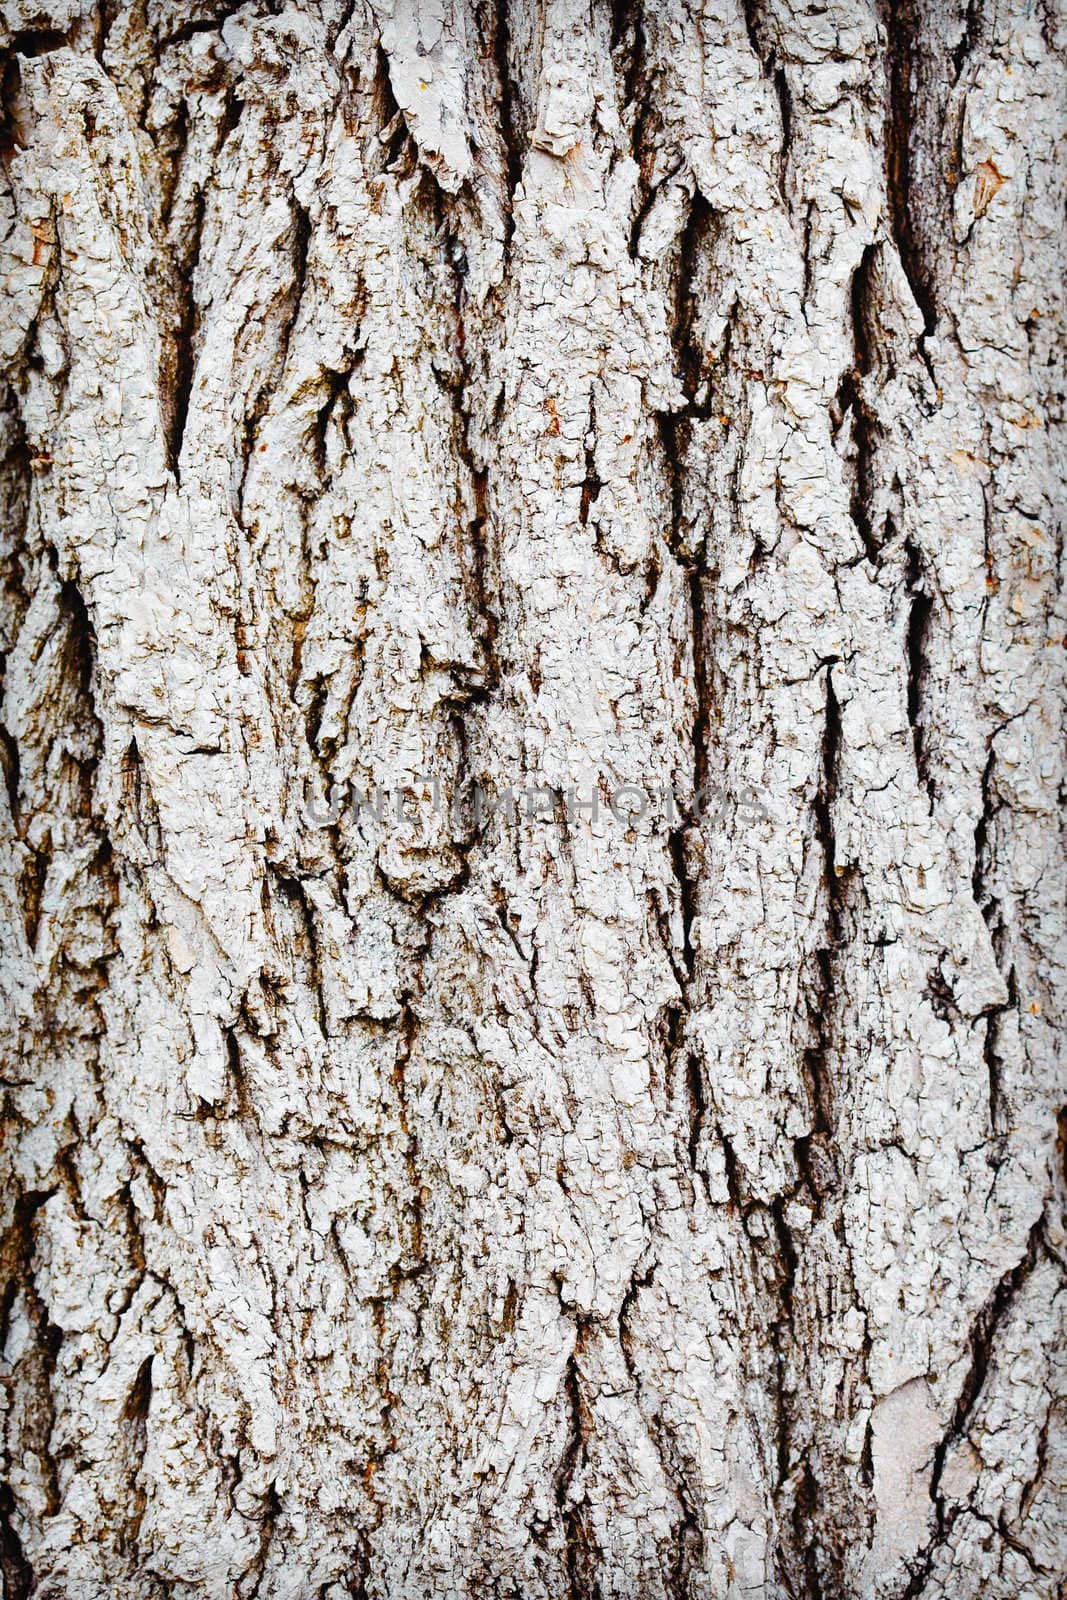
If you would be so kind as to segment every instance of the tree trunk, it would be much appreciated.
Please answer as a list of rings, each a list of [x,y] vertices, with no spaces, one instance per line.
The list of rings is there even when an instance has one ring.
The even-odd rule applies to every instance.
[[[1065,999],[1062,516],[1064,20],[1052,0],[581,0],[128,0],[6,0],[3,216],[3,891],[6,1186],[1,1570],[9,1600],[268,1599],[1055,1599],[1067,1561],[1067,1403],[1062,1032]]]

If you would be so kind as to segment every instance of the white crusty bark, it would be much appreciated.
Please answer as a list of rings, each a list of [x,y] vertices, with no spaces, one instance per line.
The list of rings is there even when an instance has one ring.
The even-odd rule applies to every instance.
[[[1065,966],[1063,481],[1064,13],[1042,0],[384,0],[2,0],[3,723],[2,880],[6,1203],[0,1568],[9,1599],[726,1600],[1056,1600],[1067,1565],[1067,1399],[1062,1040]],[[506,802],[526,782],[578,791],[543,817]],[[647,816],[621,825],[605,802],[624,783],[652,796]],[[409,816],[350,801],[408,788]]]

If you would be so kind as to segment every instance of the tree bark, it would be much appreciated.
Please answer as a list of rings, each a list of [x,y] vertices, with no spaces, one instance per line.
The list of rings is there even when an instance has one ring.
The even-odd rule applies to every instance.
[[[1063,447],[1064,19],[1051,0],[504,0],[5,1],[3,216],[3,967],[6,1202],[0,1567],[10,1599],[506,1599],[1056,1600],[1067,1568],[1067,1402],[1062,1039],[1065,978]]]

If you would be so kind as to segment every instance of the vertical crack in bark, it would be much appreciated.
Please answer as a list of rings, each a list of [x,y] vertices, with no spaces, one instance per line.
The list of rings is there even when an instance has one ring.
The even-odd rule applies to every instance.
[[[968,0],[967,10],[963,22],[961,36],[953,52],[954,83],[959,83],[968,60],[979,42],[984,31],[985,18],[983,12],[983,0]]]
[[[633,91],[639,75],[639,67],[643,50],[642,0],[609,0],[611,23],[609,47],[613,57],[619,54],[624,56],[623,83],[626,101],[632,99]]]
[[[2,767],[9,810],[16,833],[21,836],[19,799],[20,760],[17,741],[6,726],[0,724],[0,767]],[[2,690],[4,661],[0,656],[0,690]]]
[[[833,670],[838,658],[832,657],[826,661],[826,705],[822,752],[822,782],[814,805],[819,835],[823,845],[828,914],[828,941],[818,953],[818,968],[821,979],[821,996],[817,1011],[818,1043],[813,1073],[816,1131],[830,1139],[836,1127],[837,1117],[833,1086],[828,1068],[830,1044],[834,1037],[835,1013],[838,1001],[836,965],[848,938],[846,923],[847,897],[852,871],[839,865],[833,812],[838,793],[843,731],[841,712],[833,682]],[[816,1176],[813,1192],[822,1193],[826,1187]]]
[[[149,1355],[141,1364],[122,1409],[122,1420],[129,1457],[134,1469],[129,1482],[130,1502],[125,1509],[124,1541],[128,1548],[134,1571],[140,1570],[142,1565],[141,1555],[138,1547],[140,1532],[147,1506],[147,1496],[136,1469],[144,1459],[148,1443],[147,1422],[153,1390],[152,1373],[154,1357]]]
[[[792,1468],[791,1456],[793,1412],[787,1387],[787,1366],[794,1314],[794,1289],[797,1265],[797,1255],[792,1235],[784,1219],[784,1199],[780,1198],[769,1208],[777,1245],[777,1256],[771,1256],[771,1265],[778,1278],[777,1287],[780,1314],[774,1318],[771,1327],[775,1367],[775,1382],[778,1423],[777,1450],[777,1488],[779,1493],[789,1481]],[[794,1507],[794,1521],[798,1514]]]
[[[1004,971],[1004,945],[1006,941],[1003,926],[999,921],[991,930],[995,958],[1005,980],[1007,991],[1006,1003],[989,1007],[983,1014],[985,1025],[983,1044],[983,1060],[987,1074],[990,1128],[1002,1148],[1003,1136],[1009,1129],[1008,1110],[1004,1103],[1003,1076],[1005,1057],[1001,1044],[1006,1017],[1013,1012],[1017,1017],[1021,1006],[1015,965],[1009,962]]]
[[[375,50],[371,91],[376,126],[364,136],[364,164],[368,173],[397,172],[403,156],[407,157],[406,166],[409,171],[415,168],[415,145],[405,117],[396,100],[391,83],[388,55],[381,44],[379,35]],[[357,81],[362,67],[349,66],[349,75],[354,73]]]
[[[806,1600],[822,1600],[823,1591],[819,1563],[820,1550],[816,1535],[821,1507],[820,1488],[809,1459],[801,1464],[794,1511],[794,1527],[801,1541]]]
[[[836,799],[842,735],[841,713],[832,678],[833,667],[838,658],[834,657],[826,660],[826,704],[822,751],[822,780],[814,802],[815,817],[824,853],[824,866],[829,912],[830,949],[836,949],[842,938],[843,891],[836,856],[836,841],[833,818],[833,808]]]
[[[176,302],[177,316],[161,315],[160,393],[169,465],[180,485],[180,458],[199,356],[200,310],[196,297],[195,281],[200,262],[208,191],[198,182],[192,202],[192,214],[178,234],[175,230],[175,205],[178,198],[181,163],[187,157],[191,125],[188,91],[180,102],[165,144],[157,137],[156,146],[164,192],[161,224],[164,248],[160,257],[170,259],[172,269],[166,282],[168,302]],[[214,168],[232,132],[236,129],[244,103],[231,84],[226,81],[224,111],[218,123],[214,151]],[[217,32],[226,18],[241,8],[233,6],[220,17],[185,25],[159,48],[173,48],[200,32]],[[152,270],[158,273],[163,263],[159,260]]]
[[[924,685],[927,668],[926,658],[930,634],[933,601],[925,585],[924,561],[918,546],[908,537],[905,546],[908,561],[905,578],[905,583],[910,602],[906,640],[907,660],[907,713],[912,732],[915,767],[918,782],[926,788],[932,812],[935,799],[935,787],[929,770],[924,738]]]
[[[163,833],[157,805],[135,738],[131,740],[123,757],[121,767],[122,791],[130,810],[131,820],[147,852],[149,864],[162,864],[164,850]]]
[[[999,898],[989,892],[988,881],[994,869],[996,854],[995,825],[998,806],[994,794],[995,748],[991,740],[981,782],[981,809],[974,829],[974,862],[972,874],[972,895],[989,929],[997,964],[1007,986],[1008,998],[1006,1004],[989,1007],[984,1013],[983,1057],[988,1081],[990,1127],[994,1136],[1003,1129],[1003,1113],[1001,1036],[1005,1015],[1019,1010],[1018,985],[1015,968],[1005,952],[1005,932]]]
[[[63,676],[73,692],[77,709],[77,733],[91,730],[93,736],[91,753],[85,762],[75,759],[75,780],[71,798],[78,815],[87,818],[93,817],[95,808],[94,779],[103,739],[103,726],[94,706],[93,685],[97,647],[95,631],[82,593],[74,582],[68,581],[62,584],[59,595],[59,608],[64,628]]]
[[[765,51],[760,35],[763,22],[762,7],[758,0],[742,0],[741,8],[747,35],[750,47],[762,70],[766,71]]]
[[[702,1176],[707,1188],[707,1179],[700,1160],[700,1143],[706,1126],[708,1106],[701,1062],[694,1052],[688,1050],[685,1055],[686,1086],[689,1105],[689,1127],[688,1150],[690,1166],[693,1172]]]
[[[24,1553],[21,1542],[13,1523],[15,1501],[11,1491],[5,1483],[0,1488],[0,1573],[4,1581],[4,1594],[7,1600],[30,1600],[37,1586],[33,1571]]]
[[[36,1424],[37,1437],[22,1440],[27,1447],[38,1446],[42,1461],[49,1462],[48,1440],[54,1420],[50,1383],[58,1345],[32,1281],[33,1215],[57,1190],[26,1192],[15,1199],[13,1222],[0,1250],[4,1283],[0,1300],[0,1351],[6,1347],[11,1312],[16,1295],[21,1287],[34,1324],[35,1346],[32,1355],[23,1358],[29,1370],[16,1369],[16,1376],[4,1380],[4,1388],[12,1391],[17,1380],[22,1391],[31,1390],[33,1401],[27,1413]],[[34,1572],[25,1554],[15,1524],[16,1500],[8,1483],[0,1484],[0,1572],[4,1580],[4,1594],[14,1600],[29,1600],[37,1586]],[[50,1510],[58,1508],[58,1491],[53,1472]],[[10,1467],[10,1454],[5,1447],[5,1465]]]
[[[19,876],[19,896],[21,900],[26,941],[31,951],[36,951],[41,918],[41,908],[49,870],[53,857],[52,833],[48,831],[44,833],[37,844],[26,844],[27,854],[26,862]]]
[[[710,738],[712,718],[712,704],[707,663],[708,648],[704,577],[700,570],[693,570],[690,575],[689,588],[692,639],[695,706],[692,736],[695,792],[698,796],[708,786],[710,767]]]
[[[874,270],[881,245],[868,245],[852,277],[850,302],[854,353],[853,367],[842,377],[836,401],[838,415],[851,406],[852,418],[852,435],[855,451],[854,475],[850,500],[850,512],[869,560],[876,566],[880,564],[882,547],[885,541],[885,527],[874,528],[871,508],[875,485],[876,447],[878,441],[877,420],[865,393],[864,380],[873,370],[875,344],[879,329],[874,279]]]
[[[708,652],[704,561],[687,555],[688,542],[683,533],[686,462],[694,418],[706,414],[710,405],[710,385],[708,381],[703,409],[695,400],[708,357],[694,331],[698,307],[697,276],[706,265],[705,243],[716,218],[700,194],[694,198],[680,242],[671,337],[688,405],[685,413],[660,413],[658,421],[670,522],[665,541],[686,579],[694,700],[691,740],[694,795],[698,800],[709,781],[712,704],[707,660]],[[678,964],[672,939],[665,941],[680,990],[680,1004],[669,1024],[668,1060],[676,1059],[682,1072],[689,1112],[688,1153],[691,1171],[700,1172],[700,1142],[706,1123],[707,1106],[701,1064],[686,1045],[682,1015],[690,1010],[697,962],[692,932],[699,909],[699,864],[691,861],[697,837],[691,824],[670,829],[668,851],[676,883],[682,928],[682,964]]]
[[[58,1184],[46,1190],[29,1190],[18,1195],[14,1202],[12,1222],[0,1248],[0,1264],[3,1270],[3,1298],[0,1304],[0,1350],[6,1346],[11,1309],[20,1290],[32,1333],[10,1379],[5,1380],[5,1388],[19,1388],[22,1401],[23,1428],[17,1440],[5,1438],[5,1459],[10,1466],[12,1443],[21,1455],[35,1457],[43,1474],[47,1516],[57,1515],[61,1502],[57,1462],[50,1443],[57,1420],[53,1388],[58,1352],[63,1339],[62,1330],[50,1321],[45,1303],[37,1291],[33,1268],[36,1214],[59,1190]],[[0,1570],[13,1595],[31,1596],[36,1590],[36,1579],[14,1525],[15,1501],[10,1485],[5,1482],[3,1498],[0,1502]]]
[[[164,347],[168,358],[166,370],[162,373],[167,444],[170,466],[180,486],[180,458],[197,364],[197,341],[200,321],[195,289],[195,276],[199,259],[206,202],[204,192],[199,189],[195,199],[191,246],[183,275],[184,281],[177,332],[172,341],[168,339]]]
[[[576,1354],[571,1354],[563,1380],[570,1421],[570,1432],[557,1477],[556,1495],[564,1537],[569,1600],[602,1600],[596,1573],[597,1548],[591,1537],[581,1502],[575,1503],[571,1501],[571,1487],[582,1455],[585,1449],[586,1417]],[[579,1319],[576,1337],[576,1352],[582,1337],[582,1323]]]
[[[524,135],[517,125],[517,102],[510,62],[511,38],[508,17],[509,0],[495,0],[490,8],[492,19],[489,30],[492,57],[495,65],[500,109],[499,126],[503,148],[507,190],[507,204],[505,210],[505,262],[508,258],[514,227],[514,201],[522,176],[524,153]]]
[[[810,1386],[817,1381],[819,1350],[833,1332],[822,1325],[832,1316],[817,1296],[818,1264],[814,1276],[807,1266],[807,1229],[797,1242],[790,1226],[787,1209],[798,1200],[806,1202],[823,1228],[824,1247],[835,1251],[839,1271],[849,1276],[842,1218],[842,1160],[837,1148],[837,1091],[831,1067],[841,1007],[839,967],[848,938],[848,890],[851,874],[838,864],[833,814],[839,782],[842,735],[841,711],[833,683],[834,657],[826,660],[826,704],[820,785],[813,803],[817,837],[822,845],[827,924],[826,940],[814,955],[814,983],[808,1006],[815,1040],[802,1054],[812,1132],[793,1142],[801,1183],[771,1204],[782,1271],[778,1287],[781,1311],[773,1326],[778,1385],[778,1499],[791,1533],[790,1544],[780,1554],[793,1589],[809,1600],[838,1592],[844,1580],[844,1558],[839,1537],[840,1497],[849,1493],[836,1459],[823,1448],[814,1420],[821,1415],[823,1401]],[[847,1282],[839,1290],[847,1298]]]
[[[298,319],[307,281],[309,255],[313,229],[309,212],[300,202],[294,191],[291,195],[292,221],[290,235],[291,261],[291,278],[281,300],[280,324],[272,370],[258,392],[250,410],[246,411],[243,424],[242,463],[236,494],[235,516],[239,525],[243,526],[244,500],[246,484],[260,424],[269,413],[273,398],[284,377],[293,333]]]
[[[1004,1274],[979,1312],[969,1335],[970,1362],[959,1393],[951,1425],[935,1450],[929,1493],[935,1508],[935,1529],[932,1537],[916,1559],[911,1578],[900,1600],[917,1600],[927,1583],[937,1551],[950,1537],[962,1506],[947,1506],[941,1485],[948,1451],[955,1442],[965,1437],[980,1400],[990,1369],[994,1362],[997,1336],[1035,1265],[1043,1242],[1045,1220],[1042,1214],[1030,1230],[1025,1253],[1018,1263]]]
[[[676,282],[672,338],[683,392],[686,398],[685,418],[707,418],[711,415],[710,379],[708,375],[708,355],[701,338],[697,336],[697,317],[701,306],[700,277],[708,268],[708,252],[717,215],[699,190],[693,197],[679,246],[679,261]],[[677,426],[678,416],[671,413],[671,423]]]
[[[778,187],[783,204],[789,209],[789,164],[792,139],[792,97],[785,69],[779,66],[773,70],[773,82],[778,100],[782,133],[781,144],[778,163]],[[805,251],[805,267],[807,272],[807,251]]]
[[[259,1542],[254,1562],[244,1575],[243,1581],[247,1584],[248,1578],[254,1573],[255,1580],[251,1588],[247,1590],[248,1600],[258,1600],[267,1570],[267,1561],[282,1505],[276,1479],[268,1485],[265,1493],[262,1513],[259,1519]]]
[[[642,0],[611,0],[612,22],[610,48],[616,76],[620,116],[624,126],[628,123],[631,155],[638,172],[628,247],[630,258],[636,261],[641,229],[658,188],[653,179],[657,151],[649,133],[656,106],[656,64],[649,61]]]
[[[695,951],[692,939],[692,930],[697,911],[697,885],[686,858],[686,839],[684,829],[673,829],[668,836],[668,846],[680,901],[682,928],[682,946],[683,966],[679,968],[675,956],[675,950],[668,923],[664,927],[665,939],[683,998],[683,1005],[687,1005],[687,995],[695,973]]]
[[[6,532],[7,547],[0,565],[0,594],[3,600],[3,612],[0,618],[0,706],[6,693],[8,651],[16,642],[30,604],[24,569],[26,538],[30,507],[32,472],[29,450],[16,396],[8,384],[0,379],[0,425],[8,435],[0,462],[0,512]],[[5,723],[0,722],[0,761],[12,823],[19,838],[24,837],[25,825],[20,813],[20,788],[21,764],[17,739]]]
[[[452,285],[452,370],[442,374],[433,368],[452,408],[452,443],[455,460],[456,545],[473,635],[481,641],[483,658],[474,672],[453,668],[456,685],[449,722],[456,749],[457,803],[468,797],[463,781],[469,776],[469,737],[464,712],[488,702],[500,685],[501,671],[498,657],[499,609],[498,555],[492,514],[494,485],[476,442],[472,394],[476,377],[468,340],[467,260],[454,201],[427,175],[436,234],[443,239]],[[463,860],[459,874],[445,890],[426,896],[426,907],[445,895],[456,893],[470,880],[472,850],[482,830],[477,815],[451,842]]]
[[[981,782],[982,807],[974,829],[974,863],[972,875],[972,894],[976,904],[989,921],[986,880],[995,856],[995,843],[990,837],[990,829],[995,819],[995,807],[993,795],[993,776],[995,764],[995,749],[990,742]]]
[[[778,52],[762,38],[764,23],[762,0],[742,0],[742,11],[750,47],[758,62],[762,73],[772,86],[778,102],[781,136],[778,160],[777,181],[781,199],[788,212],[790,202],[788,177],[792,143],[793,113],[792,94],[785,68],[778,58]],[[807,248],[805,248],[805,271],[807,274]]]
[[[591,389],[589,399],[589,413],[584,445],[584,471],[579,508],[579,520],[583,527],[588,525],[590,510],[597,498],[603,486],[595,465],[595,444],[596,422],[595,394]],[[597,548],[600,549],[600,541],[597,537]]]
[[[993,1358],[996,1335],[1036,1262],[1044,1224],[1043,1215],[1034,1224],[1029,1234],[1025,1253],[1018,1263],[1003,1274],[996,1287],[979,1313],[969,1335],[970,1363],[958,1396],[949,1439],[962,1437],[975,1410]]]
[[[315,925],[315,911],[299,877],[284,872],[272,861],[268,865],[284,897],[300,921],[304,932],[303,951],[307,967],[306,983],[315,1001],[317,1020],[323,1039],[329,1038],[330,1031],[325,998],[324,977]]]
[[[927,262],[917,218],[918,195],[913,181],[914,143],[919,137],[916,97],[920,42],[917,0],[881,0],[881,13],[888,40],[887,86],[888,102],[885,126],[887,195],[893,236],[913,297],[923,317],[927,336],[934,334],[938,318],[931,267]]]
[[[418,1025],[411,998],[407,998],[401,1015],[399,1042],[394,1061],[393,1078],[397,1099],[400,1128],[405,1140],[404,1161],[410,1196],[411,1219],[408,1246],[411,1260],[407,1267],[402,1268],[398,1265],[393,1268],[393,1288],[395,1293],[401,1280],[419,1276],[425,1270],[422,1187],[418,1164],[419,1146],[418,1136],[410,1121],[407,1102],[406,1073],[412,1056]]]

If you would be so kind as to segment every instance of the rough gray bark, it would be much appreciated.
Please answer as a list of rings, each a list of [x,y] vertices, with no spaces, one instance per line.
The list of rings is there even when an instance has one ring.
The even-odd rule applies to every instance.
[[[1055,1600],[1067,1565],[1063,1072],[1063,455],[1064,18],[1051,0],[648,0],[274,0],[243,4],[4,0],[3,261],[3,960],[6,1202],[0,1567],[6,1596],[602,1600],[742,1597]],[[531,782],[601,801],[539,817],[472,802]],[[606,801],[624,783],[653,796],[647,816],[619,823]],[[351,800],[409,788],[408,817]]]

